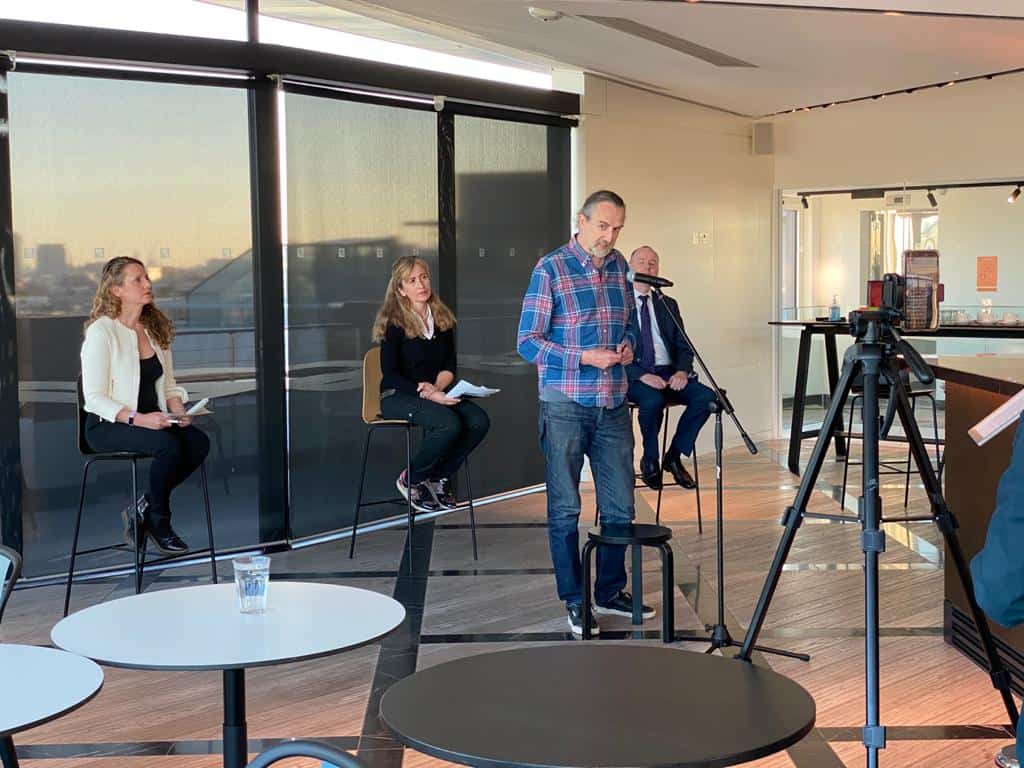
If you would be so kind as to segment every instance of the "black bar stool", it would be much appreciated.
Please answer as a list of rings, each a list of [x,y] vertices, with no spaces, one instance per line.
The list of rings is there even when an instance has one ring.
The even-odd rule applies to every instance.
[[[661,556],[663,591],[662,601],[663,643],[671,643],[674,639],[674,591],[673,587],[674,569],[673,553],[668,543],[672,536],[671,530],[665,526],[646,524],[630,524],[626,525],[601,525],[588,530],[588,539],[583,548],[582,560],[583,574],[583,639],[590,639],[591,633],[590,623],[592,598],[591,591],[591,561],[593,550],[604,545],[619,545],[632,547],[632,584],[633,611],[632,622],[635,626],[642,624],[643,580],[641,546],[651,546],[657,548]]]
[[[141,593],[145,566],[195,556],[205,550],[193,550],[177,555],[146,560],[146,540],[140,524],[137,467],[137,461],[151,457],[147,454],[135,452],[96,452],[90,446],[85,435],[87,413],[84,409],[84,397],[80,375],[76,381],[77,399],[77,441],[79,453],[86,459],[83,469],[79,504],[76,517],[67,580],[63,616],[68,615],[76,556],[110,550],[124,550],[128,548],[126,544],[115,544],[83,550],[77,549],[85,501],[85,495],[89,470],[93,463],[101,461],[129,461],[131,466],[131,501],[135,532],[133,544],[135,583],[135,594]],[[200,466],[200,482],[203,494],[208,537],[208,547],[213,582],[218,583],[211,511],[209,497],[205,460]]]
[[[699,536],[703,533],[702,522],[701,492],[700,487],[698,456],[695,448],[692,458],[697,506],[696,510]],[[667,447],[667,438],[669,422],[669,414],[674,407],[686,407],[673,403],[667,405],[663,419],[661,457],[665,454]],[[655,524],[660,524],[660,511],[664,485],[664,480],[657,492],[656,513]],[[642,480],[642,473],[634,473],[634,489],[645,488],[649,487]],[[627,402],[628,407],[631,413],[638,409],[638,404],[631,402]],[[599,522],[599,511],[596,507],[594,521],[595,527]]]
[[[939,429],[937,417],[937,408],[934,387],[913,386],[901,376],[901,382],[905,387],[912,406],[912,413],[916,414],[917,401],[923,398],[930,401],[932,414],[935,451],[936,471],[941,482],[944,460],[940,453],[940,447],[943,443],[939,436]],[[849,443],[860,437],[852,432],[857,403],[863,398],[863,388],[855,382],[850,404],[848,443],[844,459],[844,467],[840,501],[840,507],[845,508],[845,501],[849,467],[862,465],[861,461],[851,461]],[[904,475],[905,479],[904,500],[904,510],[909,506],[909,490],[911,474],[912,453],[908,443],[906,466],[893,466],[892,461],[879,461],[879,475],[893,474]],[[890,385],[884,383],[881,387],[880,396],[888,398]]]

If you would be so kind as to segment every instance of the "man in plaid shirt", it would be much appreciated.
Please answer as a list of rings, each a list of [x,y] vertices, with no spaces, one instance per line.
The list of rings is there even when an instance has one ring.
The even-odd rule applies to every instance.
[[[589,195],[578,215],[578,232],[570,241],[542,258],[535,267],[524,299],[518,334],[519,355],[538,366],[540,409],[539,423],[540,443],[546,459],[548,533],[559,598],[566,603],[571,632],[582,635],[582,576],[579,549],[579,480],[585,454],[589,458],[602,524],[627,524],[634,518],[633,435],[626,399],[628,384],[625,367],[632,362],[636,337],[629,320],[634,298],[626,280],[627,263],[614,246],[625,221],[625,203],[612,191],[602,190]],[[599,547],[594,602],[598,613],[632,616],[632,598],[625,588],[624,547]],[[644,605],[643,617],[652,618],[655,611]],[[600,631],[592,619],[593,633]]]

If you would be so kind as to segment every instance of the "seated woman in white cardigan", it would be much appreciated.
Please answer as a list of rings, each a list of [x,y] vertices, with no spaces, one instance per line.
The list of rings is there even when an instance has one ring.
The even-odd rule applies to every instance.
[[[143,263],[131,257],[118,257],[106,262],[86,326],[81,358],[84,407],[87,414],[85,438],[96,452],[135,451],[152,456],[148,492],[145,496],[143,529],[158,550],[169,555],[189,550],[171,526],[170,492],[199,467],[209,452],[209,441],[185,413],[186,391],[175,383],[170,345],[175,337],[172,322],[153,303],[152,285]],[[126,539],[130,544],[136,534],[131,505],[123,512]]]

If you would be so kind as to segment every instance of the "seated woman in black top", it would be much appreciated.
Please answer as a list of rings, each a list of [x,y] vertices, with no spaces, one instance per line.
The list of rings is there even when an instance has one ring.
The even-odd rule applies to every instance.
[[[396,482],[399,490],[421,512],[457,507],[449,479],[488,432],[490,422],[486,412],[472,401],[449,398],[445,391],[454,381],[456,359],[453,333],[455,319],[449,308],[432,292],[428,267],[421,258],[401,257],[393,266],[383,305],[378,312],[373,328],[373,340],[381,342],[381,412],[387,418],[408,419],[424,429],[424,437],[412,461],[410,478],[403,470]]]

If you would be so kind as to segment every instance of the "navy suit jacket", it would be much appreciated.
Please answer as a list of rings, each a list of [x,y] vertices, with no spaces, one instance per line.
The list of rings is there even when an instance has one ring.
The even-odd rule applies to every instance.
[[[691,373],[693,369],[693,352],[674,323],[669,314],[670,310],[681,325],[683,325],[677,302],[673,299],[662,294],[662,298],[655,297],[653,290],[649,295],[654,307],[657,324],[661,337],[672,360],[671,364],[676,370]],[[630,383],[640,378],[644,372],[636,361],[639,354],[639,345],[638,341],[633,362],[627,368],[627,375]],[[630,321],[638,340],[640,336],[640,326],[634,300]],[[633,285],[629,283],[631,297]]]

